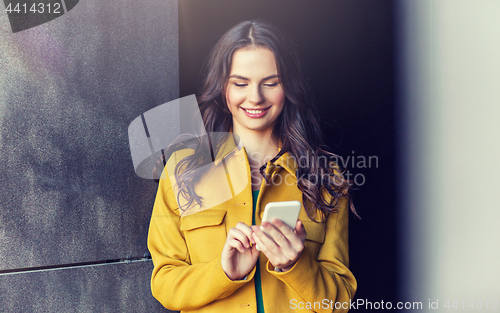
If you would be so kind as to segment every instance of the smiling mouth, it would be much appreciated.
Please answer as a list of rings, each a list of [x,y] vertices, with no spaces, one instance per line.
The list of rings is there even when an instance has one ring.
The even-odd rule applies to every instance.
[[[251,109],[241,108],[250,114],[260,114],[270,109],[272,107],[267,107],[269,108],[261,109]]]

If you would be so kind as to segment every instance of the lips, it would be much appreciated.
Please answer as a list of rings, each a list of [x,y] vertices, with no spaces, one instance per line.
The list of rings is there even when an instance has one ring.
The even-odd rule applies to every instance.
[[[268,112],[271,107],[267,107],[269,108],[261,109],[252,109],[240,108],[243,109],[246,115],[252,118],[259,118],[264,116]]]

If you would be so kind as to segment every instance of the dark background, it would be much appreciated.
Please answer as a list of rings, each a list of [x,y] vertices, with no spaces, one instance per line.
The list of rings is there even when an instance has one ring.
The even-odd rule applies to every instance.
[[[397,269],[395,193],[394,171],[395,147],[394,127],[393,52],[394,37],[392,1],[250,1],[208,1],[184,0],[179,2],[179,47],[180,97],[199,92],[201,67],[210,50],[224,33],[231,27],[244,20],[260,18],[272,24],[290,36],[298,46],[300,57],[311,88],[311,92],[318,107],[326,140],[332,151],[345,158],[356,156],[354,169],[351,161],[347,167],[350,173],[364,175],[365,183],[354,192],[354,204],[362,219],[352,216],[350,223],[350,267],[358,282],[357,298],[372,301],[397,301]],[[374,156],[378,157],[378,168],[373,160],[371,168],[361,168],[355,165],[361,156],[365,157]],[[357,182],[363,182],[360,175]]]

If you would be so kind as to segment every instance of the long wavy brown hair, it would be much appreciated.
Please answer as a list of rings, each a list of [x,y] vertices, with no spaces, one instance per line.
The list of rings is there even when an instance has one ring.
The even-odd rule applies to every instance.
[[[206,132],[210,134],[227,133],[232,130],[232,116],[225,101],[224,93],[231,67],[233,54],[236,50],[252,46],[267,48],[273,52],[276,62],[279,77],[286,96],[284,108],[273,129],[273,138],[282,144],[280,152],[271,162],[275,160],[287,151],[297,162],[297,185],[303,194],[302,199],[308,215],[312,220],[323,221],[328,213],[337,212],[337,201],[343,197],[348,198],[351,210],[357,215],[350,196],[351,184],[343,178],[341,168],[333,162],[341,157],[328,151],[323,142],[323,138],[317,116],[317,111],[309,100],[308,93],[296,50],[292,41],[270,24],[257,20],[241,22],[226,32],[214,47],[206,60],[204,68],[205,77],[198,101]],[[184,146],[194,149],[194,154],[185,158],[177,164],[175,172],[179,192],[177,198],[181,196],[188,200],[186,208],[195,202],[201,204],[202,198],[195,193],[194,188],[199,172],[195,174],[195,170],[213,161],[213,156],[217,155],[220,145],[224,140],[210,136],[201,136],[193,140],[185,141]],[[269,179],[261,167],[261,173],[267,181]]]

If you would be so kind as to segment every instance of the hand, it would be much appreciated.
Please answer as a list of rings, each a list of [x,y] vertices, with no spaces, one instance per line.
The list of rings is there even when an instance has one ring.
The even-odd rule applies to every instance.
[[[260,249],[266,256],[274,267],[286,271],[290,270],[299,258],[304,249],[304,242],[307,234],[301,221],[298,220],[295,227],[295,231],[279,219],[273,219],[272,224],[268,222],[263,222],[262,226],[269,235],[267,235],[261,230],[259,226],[252,226],[254,241],[258,244]]]
[[[232,280],[239,280],[246,276],[250,272],[257,262],[260,253],[256,248],[254,240],[252,238],[252,229],[247,225],[241,222],[239,222],[235,227],[230,229],[224,246],[222,251],[221,262],[222,267],[227,276]]]

